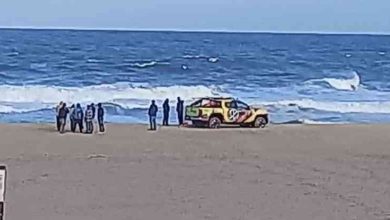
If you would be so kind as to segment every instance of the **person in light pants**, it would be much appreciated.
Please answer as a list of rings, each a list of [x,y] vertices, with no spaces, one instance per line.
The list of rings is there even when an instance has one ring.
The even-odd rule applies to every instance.
[[[96,110],[95,105],[96,104],[92,103],[90,105],[92,112],[92,119],[93,117],[92,124],[92,130],[96,132],[93,133],[97,133],[98,131],[98,123],[96,119]]]
[[[88,134],[92,134],[93,132],[94,127],[93,126],[93,111],[90,105],[88,105],[85,113],[86,132]]]

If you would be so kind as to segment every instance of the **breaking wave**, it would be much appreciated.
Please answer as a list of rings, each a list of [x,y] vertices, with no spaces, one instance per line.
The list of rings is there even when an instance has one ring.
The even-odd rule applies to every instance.
[[[355,91],[356,90],[360,87],[361,83],[361,79],[358,73],[354,71],[352,73],[352,77],[350,78],[341,77],[339,78],[328,78],[316,79],[307,81],[307,83],[319,83],[324,82],[326,83],[333,88],[337,90],[351,91]]]
[[[14,107],[6,105],[0,105],[0,112],[3,113],[9,113],[13,112],[18,113],[23,112],[28,110],[26,109],[27,110],[23,110],[15,109]]]
[[[126,108],[144,108],[148,106],[150,100],[154,99],[160,101],[167,98],[174,100],[179,96],[185,100],[191,100],[196,97],[226,95],[218,86],[202,86],[204,85],[184,86],[153,87],[142,85],[136,85],[124,83],[111,84],[91,86],[81,87],[65,87],[34,85],[22,86],[0,85],[1,98],[0,96],[0,112],[22,112],[48,108],[52,106],[60,101],[64,101],[68,103],[88,103],[95,102],[114,103]],[[14,106],[21,106],[19,109]]]

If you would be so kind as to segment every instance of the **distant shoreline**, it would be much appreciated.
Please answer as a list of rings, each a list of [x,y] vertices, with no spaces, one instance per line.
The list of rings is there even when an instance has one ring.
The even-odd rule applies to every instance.
[[[247,34],[274,35],[310,35],[333,36],[386,36],[384,37],[390,36],[390,33],[386,33],[356,32],[336,32],[304,31],[300,31],[296,32],[292,31],[248,31],[216,30],[191,30],[169,29],[141,29],[119,28],[99,28],[65,27],[8,27],[0,27],[0,31],[3,30],[8,30],[31,31],[66,31],[105,32],[129,32],[138,33],[136,32],[145,33],[193,33],[216,34]]]

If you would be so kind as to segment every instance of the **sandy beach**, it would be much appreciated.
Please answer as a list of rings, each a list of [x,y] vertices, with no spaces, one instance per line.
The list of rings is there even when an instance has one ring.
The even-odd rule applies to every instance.
[[[168,127],[149,133],[143,125],[108,125],[108,133],[102,135],[58,134],[51,125],[10,125],[0,125],[0,163],[8,166],[8,175],[5,220],[107,220],[142,220],[191,220],[207,219],[234,220],[274,219],[279,220],[297,220],[390,219],[390,125],[274,125],[262,130],[233,128],[216,130]]]

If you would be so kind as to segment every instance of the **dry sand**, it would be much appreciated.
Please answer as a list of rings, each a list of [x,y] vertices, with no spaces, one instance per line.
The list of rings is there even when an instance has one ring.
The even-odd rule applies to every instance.
[[[213,130],[166,127],[156,132],[148,132],[143,125],[109,125],[107,135],[57,134],[50,125],[0,125],[0,162],[8,165],[8,177],[6,213],[5,220],[132,220],[187,220],[213,219],[228,220],[232,219],[253,220],[261,219],[294,220],[390,219],[390,125],[370,125],[272,126],[263,130],[249,129],[227,129]]]

